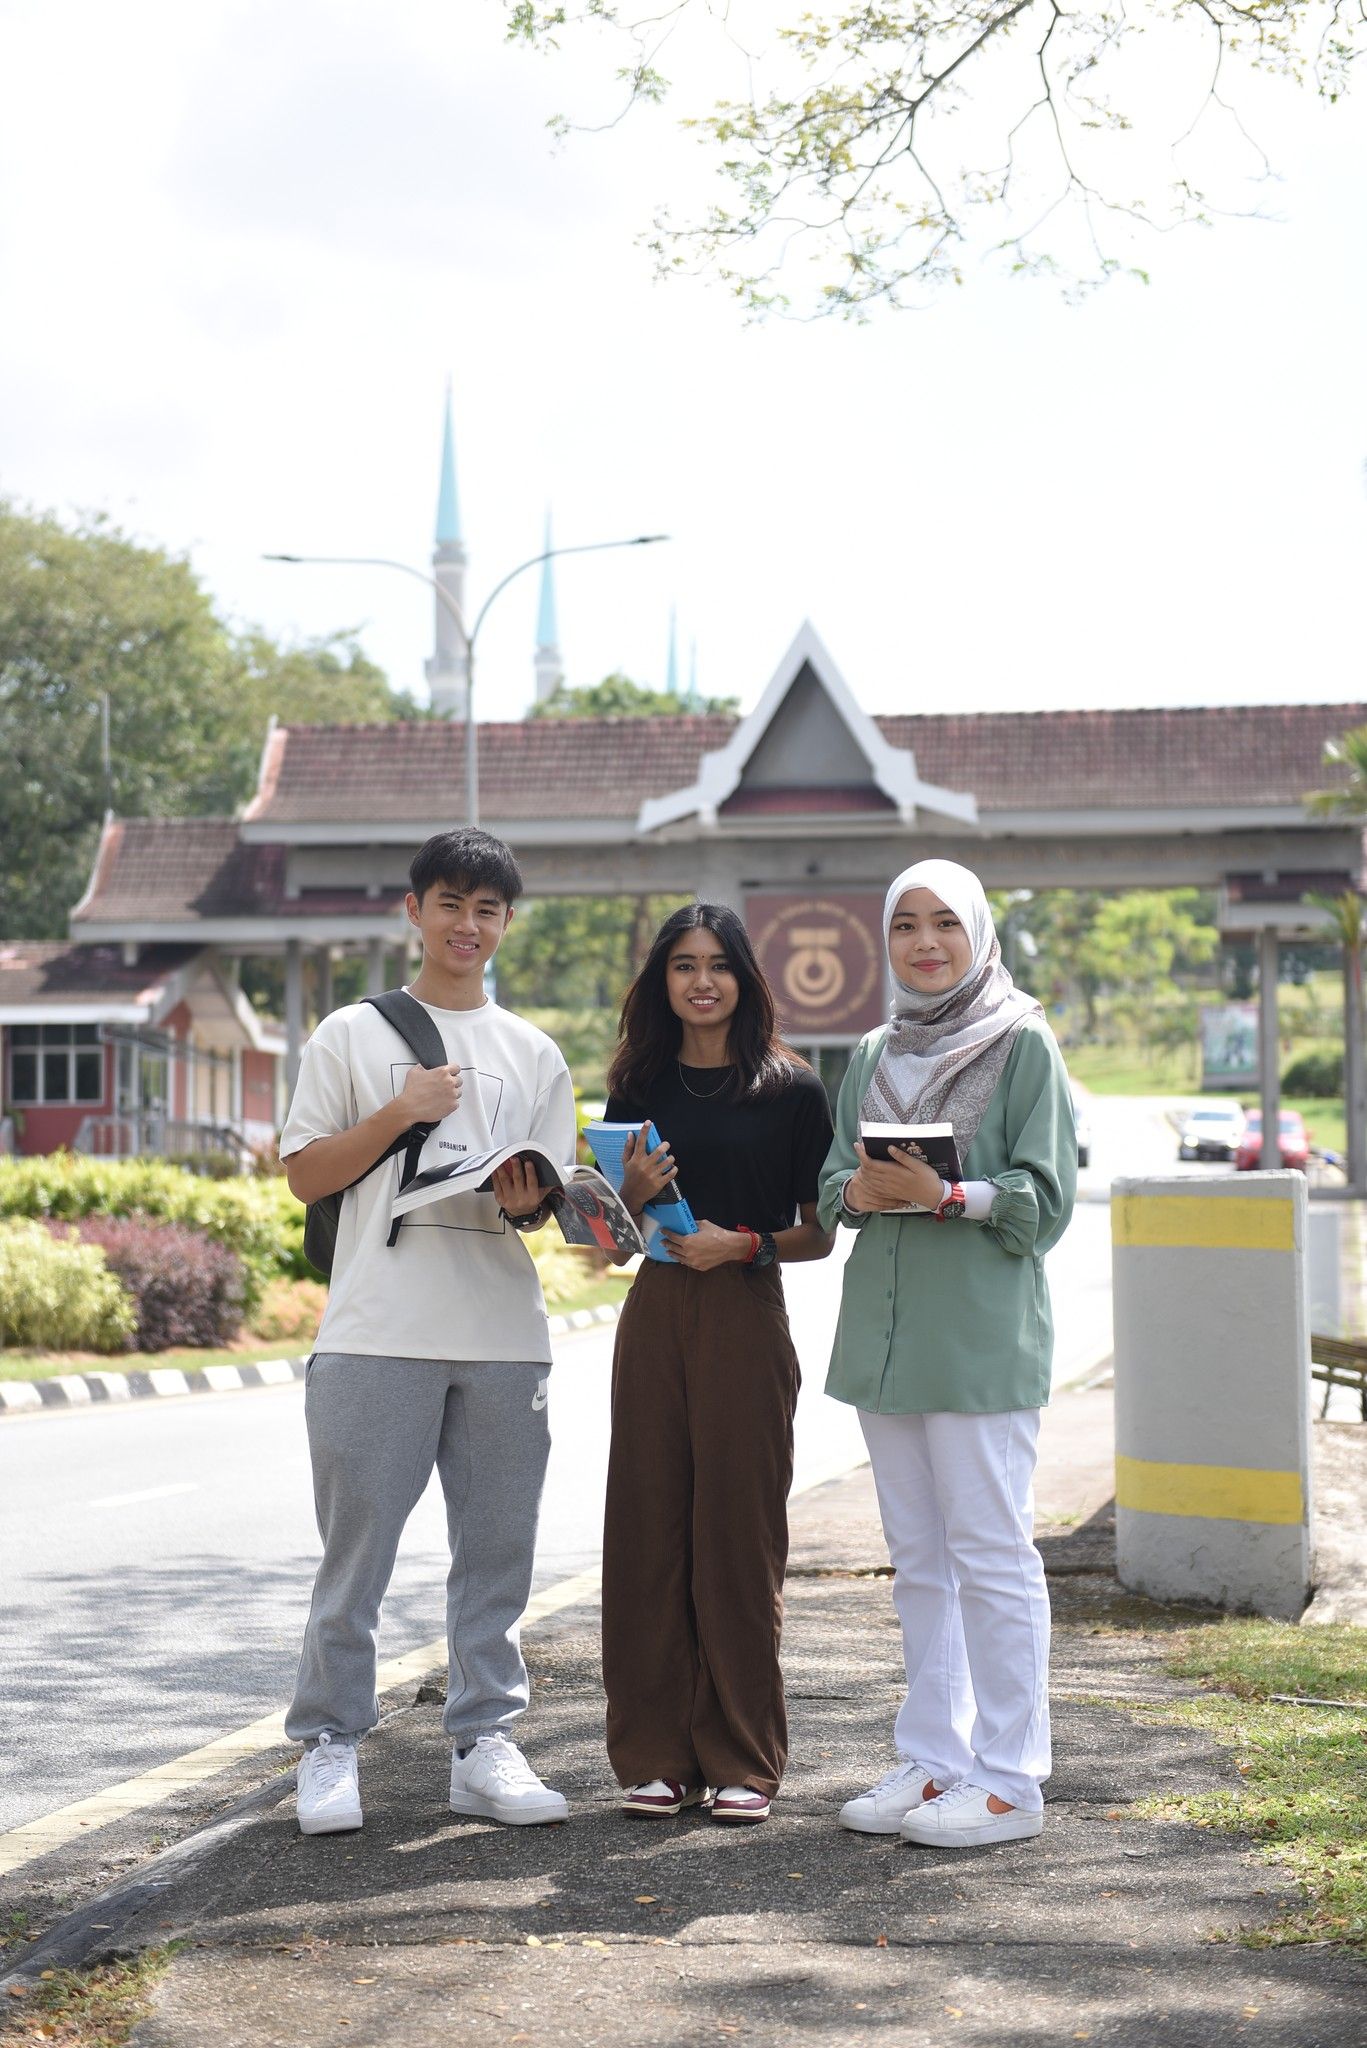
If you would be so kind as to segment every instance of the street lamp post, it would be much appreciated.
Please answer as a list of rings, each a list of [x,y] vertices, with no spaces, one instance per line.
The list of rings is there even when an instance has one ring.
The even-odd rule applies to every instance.
[[[474,679],[475,649],[480,630],[493,602],[510,583],[527,570],[564,555],[657,544],[670,538],[657,533],[606,542],[561,546],[544,550],[513,568],[492,588],[470,627],[451,593],[436,579],[406,563],[392,558],[307,556],[290,553],[267,553],[264,560],[295,565],[383,567],[401,572],[421,582],[434,591],[456,623],[465,644],[467,671],[467,698],[465,710],[465,767],[467,823],[478,824],[478,744],[474,705]]]

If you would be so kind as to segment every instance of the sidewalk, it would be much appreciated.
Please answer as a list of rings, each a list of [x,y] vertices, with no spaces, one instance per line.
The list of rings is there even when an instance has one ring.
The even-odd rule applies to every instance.
[[[120,1952],[185,1939],[134,2039],[138,2048],[280,2048],[516,2044],[562,2048],[736,2040],[844,2044],[877,2038],[907,2048],[1093,2041],[1131,2048],[1202,2048],[1236,2039],[1360,2048],[1367,1965],[1310,1947],[1256,1951],[1214,1936],[1271,1922],[1294,1894],[1290,1882],[1229,1836],[1132,1816],[1127,1803],[1150,1793],[1238,1783],[1232,1760],[1196,1730],[1141,1724],[1125,1704],[1195,1691],[1164,1673],[1161,1642],[1133,1631],[1134,1608],[1110,1581],[1108,1393],[1064,1394],[1051,1412],[1041,1479],[1042,1539],[1057,1611],[1053,1684],[1056,1758],[1045,1834],[1035,1843],[950,1855],[844,1833],[834,1823],[839,1802],[886,1767],[900,1683],[898,1640],[867,1469],[796,1502],[785,1643],[794,1761],[771,1823],[737,1835],[693,1814],[676,1823],[625,1822],[615,1810],[602,1745],[596,1612],[582,1607],[528,1638],[535,1697],[524,1727],[530,1759],[571,1798],[569,1827],[513,1830],[457,1819],[445,1807],[447,1755],[435,1702],[398,1713],[364,1747],[364,1833],[304,1841],[287,1798],[156,1894],[119,1927]]]

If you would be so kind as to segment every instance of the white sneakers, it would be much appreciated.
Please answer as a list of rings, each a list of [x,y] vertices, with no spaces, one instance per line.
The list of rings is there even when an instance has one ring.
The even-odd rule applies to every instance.
[[[1039,1836],[1045,1823],[1042,1811],[1027,1811],[1013,1807],[998,1815],[988,1806],[989,1791],[964,1780],[947,1791],[907,1813],[899,1828],[902,1840],[926,1846],[950,1848],[978,1846]]]
[[[898,1765],[864,1793],[846,1802],[838,1814],[841,1824],[852,1831],[883,1835],[897,1835],[906,1815],[926,1803],[933,1793],[938,1797],[930,1769],[913,1759]]]
[[[517,1746],[501,1733],[480,1736],[463,1757],[453,1749],[449,1801],[452,1812],[494,1819],[507,1824],[541,1824],[568,1820],[568,1807],[563,1795],[546,1786],[536,1775]]]
[[[879,1835],[899,1834],[905,1842],[944,1848],[971,1847],[1028,1839],[1043,1832],[1044,1813],[1012,1807],[1002,1814],[991,1811],[988,1790],[965,1780],[939,1793],[927,1768],[912,1759],[896,1767],[865,1792],[848,1801],[840,1810],[840,1823],[853,1831]],[[514,1825],[543,1824],[568,1820],[565,1797],[539,1780],[518,1747],[502,1733],[482,1735],[463,1757],[453,1750],[449,1800],[451,1811]],[[297,1768],[297,1819],[302,1834],[316,1835],[357,1830],[363,1826],[355,1745],[325,1733],[305,1753]],[[706,1799],[706,1790],[661,1780],[630,1788],[621,1800],[624,1811],[669,1816]],[[747,1786],[724,1787],[711,1801],[712,1818],[734,1824],[759,1823],[768,1817],[770,1800]]]
[[[306,1750],[297,1768],[297,1818],[300,1831],[308,1836],[361,1829],[363,1821],[359,1790],[356,1747],[325,1732],[319,1736],[317,1745]]]
[[[537,1777],[518,1748],[502,1734],[481,1736],[463,1758],[453,1751],[450,1788],[450,1810],[515,1825],[568,1820],[567,1801]],[[324,1732],[315,1746],[306,1750],[297,1768],[297,1819],[301,1833],[312,1835],[355,1830],[363,1827],[356,1746]]]

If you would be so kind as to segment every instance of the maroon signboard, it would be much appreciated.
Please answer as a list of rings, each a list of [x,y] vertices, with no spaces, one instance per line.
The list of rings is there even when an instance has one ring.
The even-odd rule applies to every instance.
[[[789,1038],[859,1036],[884,1021],[888,1011],[881,926],[883,896],[874,893],[806,894],[773,892],[749,894],[745,900],[745,921],[778,1006],[781,1031]]]

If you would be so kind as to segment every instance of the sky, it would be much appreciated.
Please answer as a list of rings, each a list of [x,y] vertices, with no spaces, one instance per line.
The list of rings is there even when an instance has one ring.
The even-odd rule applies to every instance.
[[[1333,109],[1289,88],[1260,87],[1257,129],[1281,175],[1274,222],[1242,220],[1132,243],[1152,282],[1118,282],[1077,306],[1044,281],[1007,279],[975,259],[964,285],[922,311],[851,324],[744,321],[726,293],[689,280],[658,284],[639,240],[660,198],[707,196],[706,160],[666,107],[553,147],[547,118],[609,112],[611,52],[591,39],[546,56],[505,45],[500,0],[197,0],[197,4],[0,1],[0,493],[64,517],[101,510],[138,536],[187,554],[226,615],[288,639],[353,628],[396,685],[420,695],[433,624],[422,588],[394,572],[269,566],[265,551],[389,556],[424,568],[431,553],[445,384],[452,377],[461,506],[473,603],[539,545],[547,506],[562,544],[665,531],[669,545],[558,563],[559,634],[569,681],[586,684],[615,669],[660,685],[673,604],[684,671],[696,640],[699,688],[754,704],[803,618],[810,616],[865,709],[875,712],[1337,700],[1362,697],[1367,495],[1367,128],[1351,99]],[[498,598],[481,645],[479,716],[520,717],[531,697],[536,574]],[[680,57],[685,86],[727,92],[743,82],[713,50]]]

